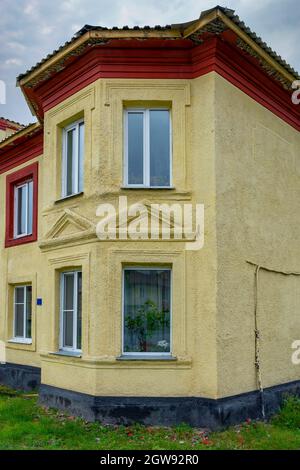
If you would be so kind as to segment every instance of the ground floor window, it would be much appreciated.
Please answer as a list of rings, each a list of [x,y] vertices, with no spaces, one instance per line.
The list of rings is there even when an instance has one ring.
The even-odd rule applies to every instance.
[[[81,351],[82,327],[82,271],[75,271],[73,272],[66,272],[61,274],[61,311],[60,334],[60,349],[68,351]]]
[[[21,286],[16,286],[14,289],[14,338],[20,340],[26,341],[27,340],[31,340],[32,334],[31,330],[32,326],[32,285],[23,285]]]
[[[123,279],[123,354],[157,354],[159,355],[171,353],[171,269],[163,268],[151,268],[147,267],[135,268],[124,268]]]

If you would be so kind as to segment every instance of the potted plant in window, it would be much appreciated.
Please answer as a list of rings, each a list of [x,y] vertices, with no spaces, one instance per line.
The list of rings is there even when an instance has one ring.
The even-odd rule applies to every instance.
[[[168,328],[170,324],[169,311],[165,309],[159,310],[156,304],[152,301],[148,300],[138,309],[135,315],[128,314],[125,318],[125,326],[128,331],[136,335],[139,347],[139,352],[148,352],[148,346],[147,340],[151,339],[155,333],[165,328]],[[169,343],[165,340],[160,340],[158,344],[159,349],[164,349]]]

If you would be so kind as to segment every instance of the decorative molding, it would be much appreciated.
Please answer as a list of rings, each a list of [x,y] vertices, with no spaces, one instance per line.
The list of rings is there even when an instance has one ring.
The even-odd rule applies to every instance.
[[[68,244],[68,243],[80,240],[83,241],[91,239],[96,237],[96,228],[94,224],[90,220],[83,216],[75,212],[70,209],[66,208],[63,213],[47,233],[44,240],[39,243],[40,250],[44,250],[58,247],[59,246]],[[63,235],[63,231],[67,226],[72,226],[76,229],[74,233]]]
[[[48,111],[48,115],[51,119],[65,110],[73,106],[74,105],[78,105],[78,102],[82,101],[89,97],[90,99],[90,110],[93,110],[95,107],[95,87],[93,86],[88,87],[90,88],[86,88],[78,92]]]
[[[185,106],[191,106],[191,86],[189,82],[181,83],[179,81],[172,83],[169,81],[165,83],[152,81],[141,79],[137,81],[127,83],[123,81],[122,82],[112,81],[111,82],[107,81],[105,83],[105,106],[111,106],[111,94],[113,91],[120,90],[132,89],[137,90],[158,90],[156,89],[167,91],[179,91],[184,92],[185,98]]]
[[[122,268],[126,265],[172,265],[173,299],[172,341],[174,349],[173,354],[179,358],[188,358],[187,346],[186,289],[179,288],[179,286],[185,286],[186,266],[186,254],[185,250],[149,249],[133,248],[131,249],[109,248],[108,277],[111,286],[116,295],[112,296],[108,299],[108,309],[111,313],[109,320],[109,325],[110,337],[109,339],[110,355],[120,355],[121,351],[121,339],[122,319],[119,314],[114,315],[114,312],[122,312],[122,307],[121,303]]]

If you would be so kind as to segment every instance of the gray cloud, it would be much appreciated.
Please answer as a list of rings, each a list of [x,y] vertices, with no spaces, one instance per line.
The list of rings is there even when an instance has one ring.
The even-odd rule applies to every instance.
[[[197,18],[201,11],[216,6],[217,0],[153,0],[54,0],[20,0],[16,1],[8,0],[0,0],[1,4],[0,29],[2,34],[2,42],[0,54],[0,79],[5,81],[7,86],[7,105],[0,105],[0,114],[12,119],[26,123],[34,120],[20,91],[15,86],[15,78],[66,41],[79,29],[85,24],[101,25],[106,27],[129,25],[146,25],[165,24],[182,22]],[[300,13],[298,0],[261,0],[257,2],[250,0],[226,0],[226,6],[235,10],[244,22],[288,62],[300,71],[300,58],[298,53]]]

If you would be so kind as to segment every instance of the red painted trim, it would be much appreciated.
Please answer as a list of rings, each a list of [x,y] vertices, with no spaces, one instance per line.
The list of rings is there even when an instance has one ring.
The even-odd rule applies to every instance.
[[[6,178],[6,224],[5,247],[9,247],[26,244],[26,243],[35,242],[37,239],[38,215],[38,161],[18,171],[8,175]],[[31,179],[33,180],[33,226],[32,235],[23,237],[16,239],[14,237],[14,189],[16,185]]]
[[[72,58],[67,68],[55,75],[45,82],[33,89],[23,88],[29,99],[37,105],[40,116],[72,95],[100,78],[187,79],[193,79],[213,71],[219,74],[235,86],[296,129],[300,131],[300,106],[293,105],[291,101],[291,92],[284,90],[281,85],[266,73],[261,67],[258,61],[235,46],[231,37],[222,38],[212,37],[199,46],[193,47],[190,41],[180,41],[179,48],[176,41],[118,41],[113,41],[105,46],[98,46],[90,48],[80,57],[76,59]]]
[[[4,173],[11,169],[16,167],[26,162],[43,154],[43,133],[42,128],[38,133],[33,136],[25,135],[16,140],[11,144],[4,147],[0,150],[0,174]]]

